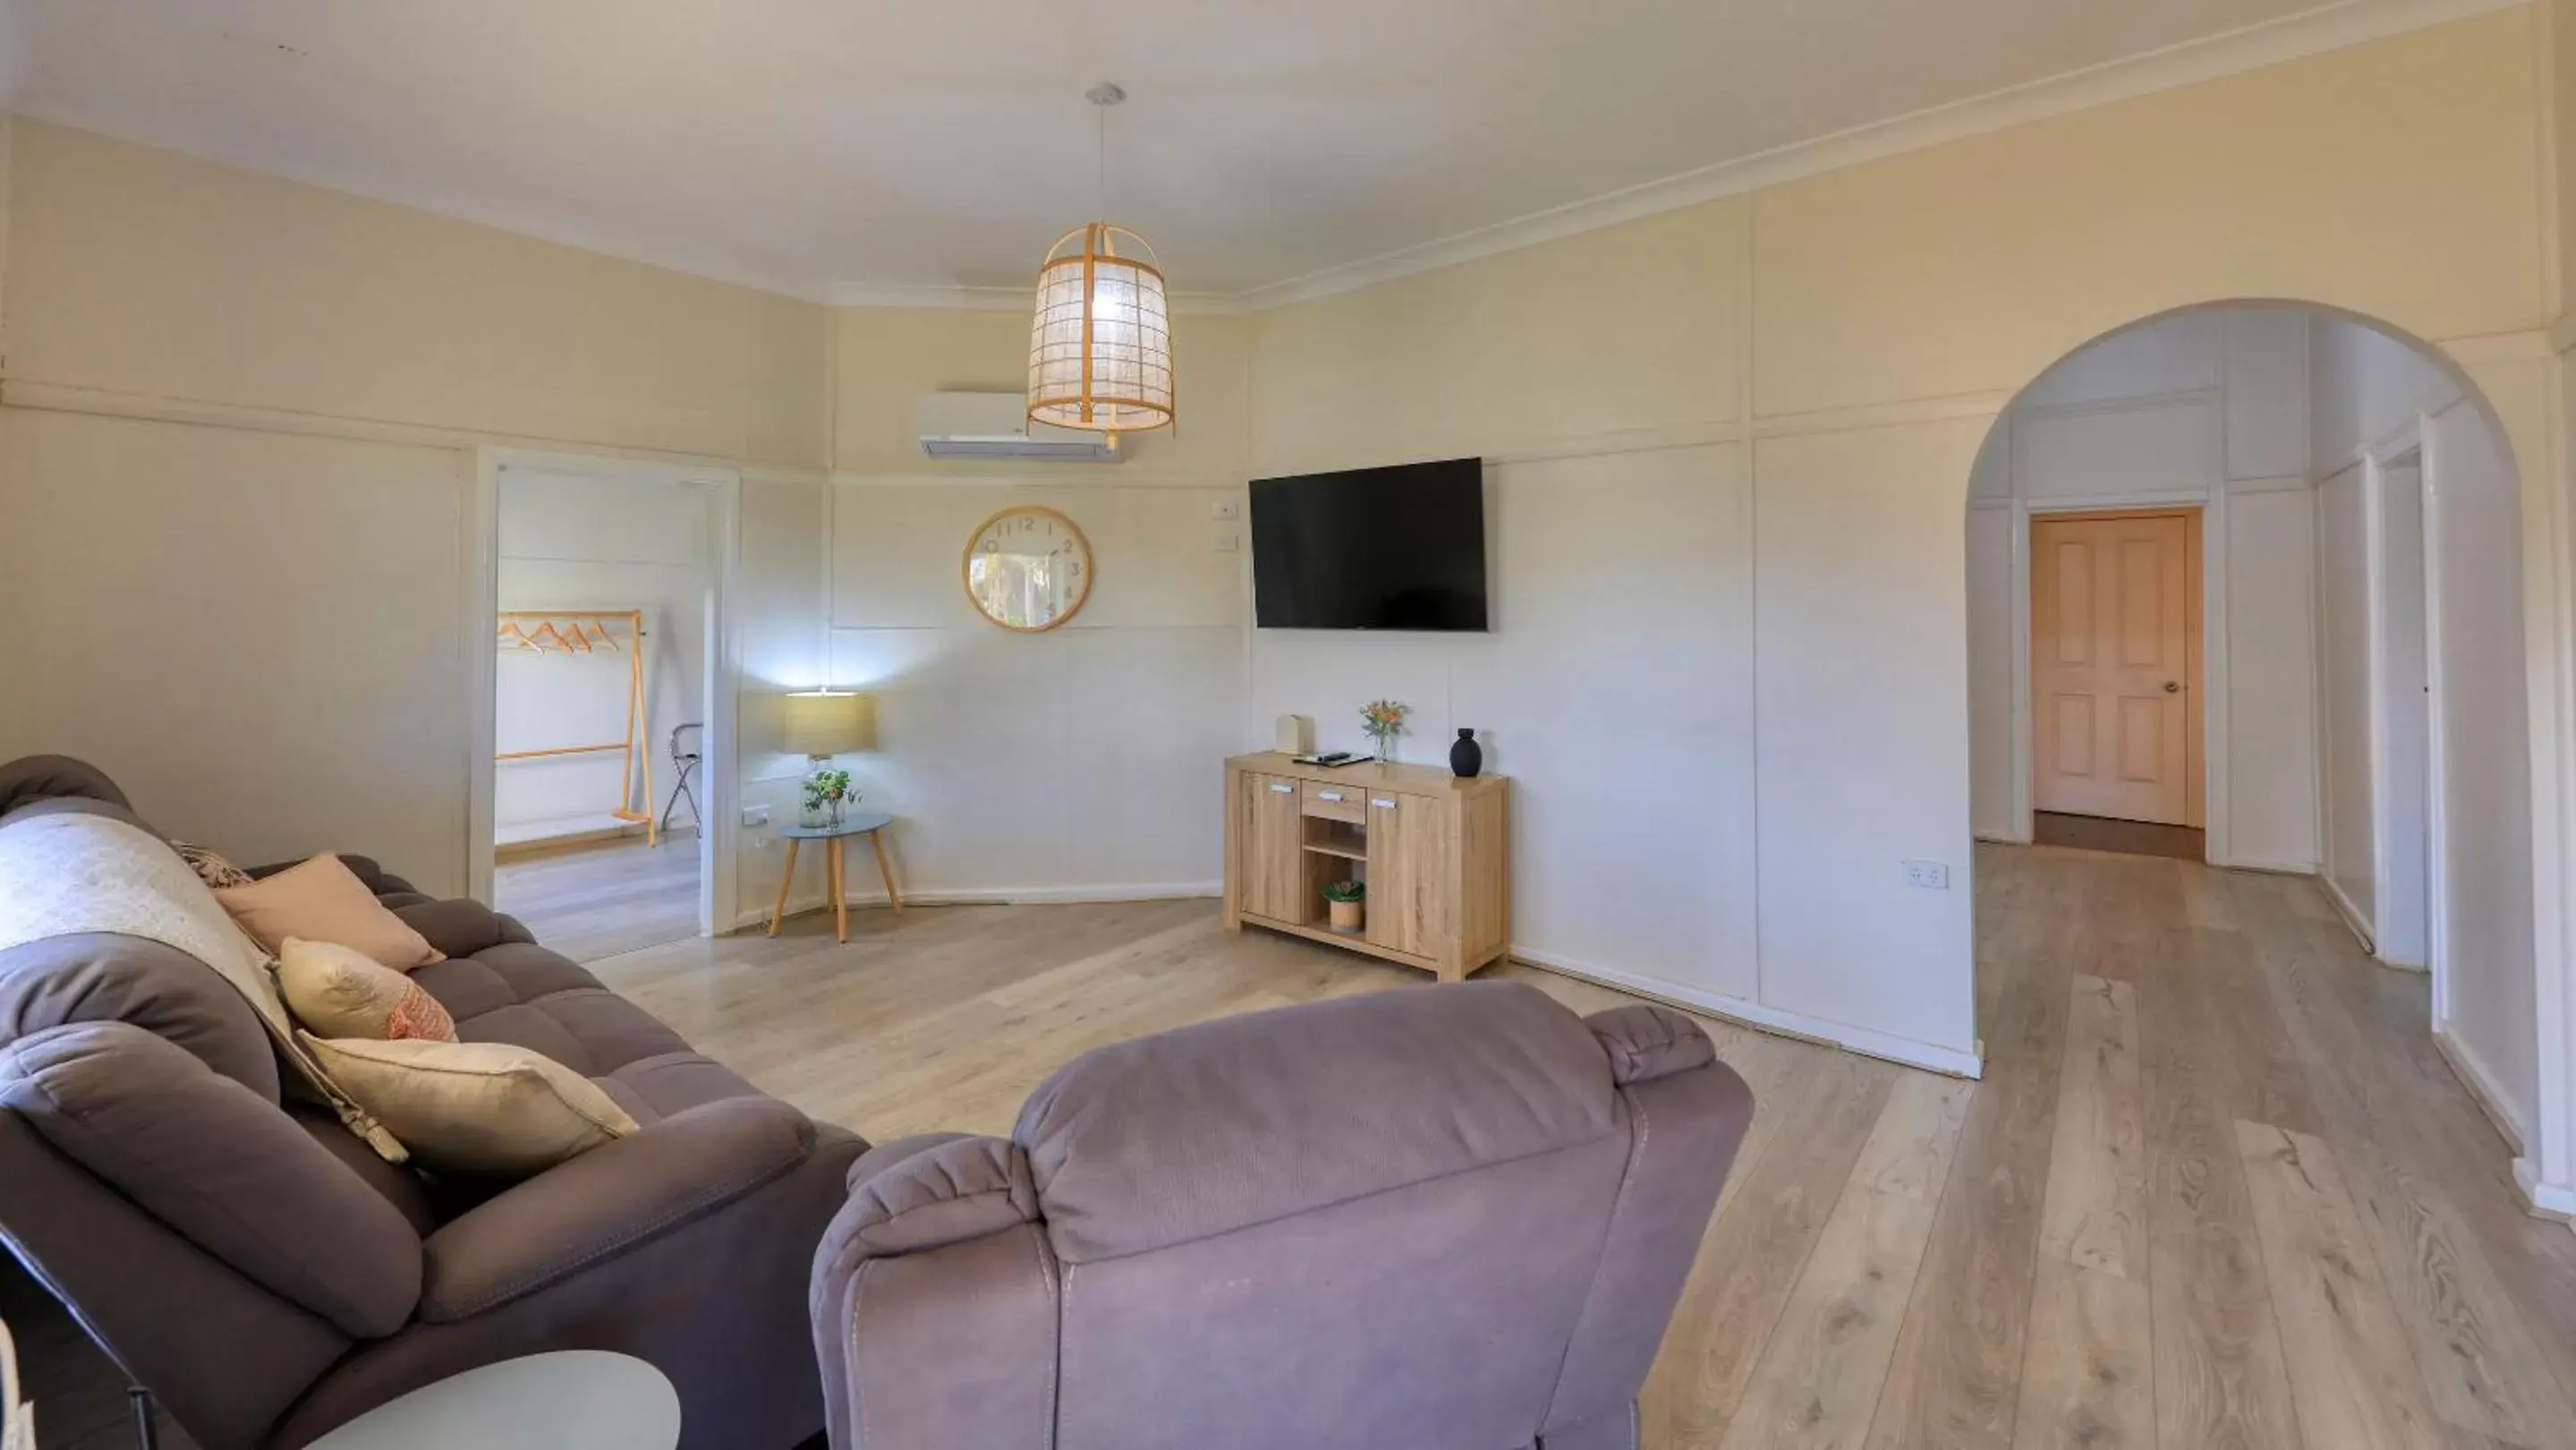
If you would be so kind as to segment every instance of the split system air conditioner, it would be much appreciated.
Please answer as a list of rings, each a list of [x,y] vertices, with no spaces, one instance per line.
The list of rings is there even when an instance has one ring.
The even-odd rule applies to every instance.
[[[929,457],[941,459],[1035,460],[1117,462],[1121,455],[1106,434],[1058,427],[1028,420],[1026,396],[1016,393],[946,391],[923,395],[916,400],[915,421],[921,447]]]

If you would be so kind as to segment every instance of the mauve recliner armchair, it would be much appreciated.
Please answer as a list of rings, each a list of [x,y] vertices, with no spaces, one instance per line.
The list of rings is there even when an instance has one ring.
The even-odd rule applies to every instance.
[[[883,1144],[850,1168],[851,1193],[815,1260],[812,1306],[835,1450],[1611,1450],[1636,1444],[1636,1402],[1753,1109],[1751,1094],[1687,1017],[1647,1005],[1578,1018],[1529,985],[1504,982],[1400,990],[1211,1022],[1087,1054],[1032,1095],[1010,1140],[937,1134]]]

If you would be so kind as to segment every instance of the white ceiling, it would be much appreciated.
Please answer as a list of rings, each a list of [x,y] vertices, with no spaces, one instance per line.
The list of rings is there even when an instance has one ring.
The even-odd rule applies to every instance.
[[[1082,91],[1109,77],[1133,94],[1110,118],[1110,213],[1153,238],[1178,290],[1231,295],[1358,263],[1877,122],[2276,20],[2310,6],[2300,0],[840,0],[0,0],[0,99],[17,112],[702,273],[819,297],[846,285],[1025,287],[1046,244],[1095,211],[1094,121]],[[2355,0],[2328,10],[2390,9],[2395,0]]]

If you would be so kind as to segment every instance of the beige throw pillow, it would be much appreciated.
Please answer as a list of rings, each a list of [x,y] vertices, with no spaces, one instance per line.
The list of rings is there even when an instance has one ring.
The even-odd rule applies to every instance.
[[[298,1023],[319,1037],[456,1042],[454,1021],[443,1005],[405,974],[379,964],[353,948],[289,936],[279,947],[277,976],[282,997]]]
[[[337,856],[322,854],[254,883],[217,890],[214,894],[239,925],[267,952],[275,956],[289,936],[350,947],[385,967],[408,970],[445,959],[421,935],[384,906]]]
[[[424,1166],[456,1172],[525,1177],[637,1131],[638,1124],[598,1087],[570,1069],[531,1050],[506,1044],[321,1038],[304,1039],[335,1084],[381,1122]]]

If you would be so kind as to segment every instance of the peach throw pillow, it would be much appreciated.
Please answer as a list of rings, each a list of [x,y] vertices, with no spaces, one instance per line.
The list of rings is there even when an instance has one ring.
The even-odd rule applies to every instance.
[[[268,954],[276,955],[289,936],[350,947],[383,966],[405,971],[445,959],[416,931],[385,907],[336,855],[323,854],[251,884],[220,889],[214,894],[234,919]]]
[[[352,948],[289,936],[279,948],[277,973],[281,995],[297,1021],[320,1037],[456,1041],[453,1018],[440,1002],[407,975],[381,965]]]
[[[532,1050],[508,1044],[314,1038],[302,1038],[335,1084],[369,1112],[425,1166],[463,1173],[528,1176],[639,1130],[635,1120],[587,1078]]]

